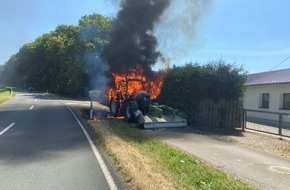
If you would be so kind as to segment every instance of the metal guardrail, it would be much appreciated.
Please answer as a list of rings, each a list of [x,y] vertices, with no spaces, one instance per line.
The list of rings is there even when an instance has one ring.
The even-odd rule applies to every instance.
[[[249,129],[257,130],[257,131],[274,134],[277,134],[281,136],[286,136],[290,137],[290,113],[276,112],[264,111],[258,110],[244,109],[243,116],[243,121],[242,130]],[[255,117],[249,115],[252,115],[248,113],[257,114],[264,116],[262,117]],[[288,118],[287,120],[284,118]]]

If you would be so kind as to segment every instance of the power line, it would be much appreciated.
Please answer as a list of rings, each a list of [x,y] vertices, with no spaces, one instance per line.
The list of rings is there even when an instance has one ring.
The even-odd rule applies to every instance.
[[[277,65],[271,69],[271,71],[278,67],[279,66],[290,58],[290,56],[288,57],[281,62]]]

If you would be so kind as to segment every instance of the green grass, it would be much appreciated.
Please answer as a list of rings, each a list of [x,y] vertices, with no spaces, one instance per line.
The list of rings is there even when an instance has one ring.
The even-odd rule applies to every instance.
[[[127,141],[134,144],[139,148],[146,154],[151,156],[155,159],[161,164],[163,168],[173,174],[175,180],[180,184],[188,189],[215,190],[232,190],[253,189],[252,187],[219,171],[201,162],[195,158],[181,151],[170,146],[159,140],[144,134],[143,132],[136,128],[131,126],[124,122],[116,120],[110,120],[109,124],[112,129],[118,136]]]
[[[0,88],[0,104],[7,101],[8,100],[15,96],[15,93],[10,94],[10,91],[3,88]]]

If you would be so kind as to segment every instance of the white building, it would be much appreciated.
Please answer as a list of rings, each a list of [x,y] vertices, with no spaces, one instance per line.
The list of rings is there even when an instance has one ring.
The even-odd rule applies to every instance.
[[[244,108],[248,110],[253,110],[270,112],[285,113],[290,113],[290,69],[284,69],[282,70],[272,71],[253,74],[248,75],[246,86],[246,90],[244,98],[243,103]],[[279,119],[277,114],[269,114],[254,112],[248,112],[248,116],[256,118],[263,118],[273,120]],[[284,121],[288,120],[290,121],[287,117]]]

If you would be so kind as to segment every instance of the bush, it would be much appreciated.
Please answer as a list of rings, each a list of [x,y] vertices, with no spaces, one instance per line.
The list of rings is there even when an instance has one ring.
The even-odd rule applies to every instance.
[[[170,106],[186,114],[189,123],[193,124],[197,123],[200,103],[204,100],[212,100],[215,102],[224,99],[228,101],[236,99],[243,96],[244,90],[244,86],[246,78],[246,74],[242,68],[237,68],[233,65],[227,64],[222,60],[216,62],[212,62],[203,66],[196,64],[189,64],[179,67],[174,66],[173,68],[169,70],[168,74],[165,78],[162,90],[159,99],[160,103]],[[172,93],[177,92],[179,93]]]

